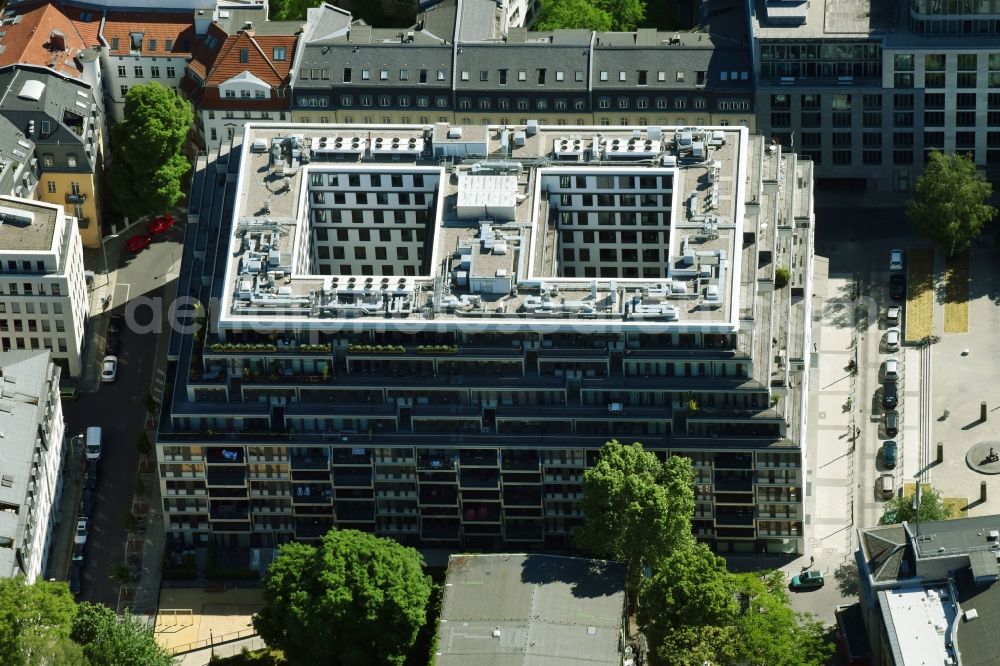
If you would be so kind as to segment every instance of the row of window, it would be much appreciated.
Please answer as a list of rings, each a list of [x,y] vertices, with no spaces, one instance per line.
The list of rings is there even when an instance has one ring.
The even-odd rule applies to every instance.
[[[955,82],[956,87],[961,89],[976,88],[979,82],[978,71],[980,54],[972,53],[955,54],[957,72]],[[946,88],[946,53],[924,54],[924,88]],[[916,57],[912,54],[895,54],[893,58],[894,70],[894,88],[913,88],[916,82],[915,71]],[[986,59],[987,71],[986,83],[988,88],[1000,88],[1000,52],[996,53],[982,54]]]
[[[327,242],[335,236],[337,241],[342,243],[359,242],[369,242],[373,240],[384,242],[412,242],[423,243],[425,236],[424,228],[410,229],[383,229],[343,228],[329,229],[321,227],[312,227],[316,242]],[[330,212],[328,211],[313,211],[317,212]]]
[[[849,149],[842,146],[836,146],[833,151],[826,152],[801,146],[796,148],[801,157],[809,159],[817,166],[821,166],[828,157],[829,163],[835,166],[850,166],[859,164],[855,156],[860,153],[862,166],[878,166],[883,164],[884,150],[880,147],[867,147],[859,151]],[[897,166],[909,166],[917,163],[915,156],[919,153],[910,144],[909,148],[894,146],[891,152],[891,163]],[[925,132],[923,149],[924,163],[932,150],[944,150],[944,132]],[[956,152],[974,153],[976,136],[974,132],[957,132],[955,146]],[[1000,166],[1000,142],[985,152],[985,164],[989,166]],[[913,142],[911,137],[910,141],[902,140],[898,144],[905,144]]]
[[[549,78],[549,68],[521,69],[513,70],[502,68],[494,71],[486,69],[479,70],[475,73],[481,83],[493,81],[503,86],[513,81],[526,82],[530,79],[539,85],[545,85]],[[653,72],[646,70],[618,70],[616,81],[633,83],[640,86],[648,85],[653,79]],[[416,70],[416,83],[425,84],[432,80],[439,82],[447,81],[447,69],[441,66],[433,73],[424,67]],[[360,81],[371,81],[376,74],[379,81],[388,81],[397,71],[383,67],[376,70],[365,68],[360,69]],[[329,68],[310,68],[300,68],[299,80],[330,80]],[[672,78],[669,71],[660,70],[655,72],[655,81],[662,84],[668,81],[685,82],[686,75],[684,70],[674,70]],[[720,81],[749,81],[749,71],[726,70],[719,73]],[[344,67],[342,73],[342,82],[351,83],[355,81],[355,70],[351,67]],[[402,82],[411,81],[410,68],[404,67],[398,70],[398,78],[391,79]],[[552,70],[552,81],[563,82],[568,80],[568,72],[561,70]],[[706,84],[707,71],[694,71],[695,85],[702,86]],[[574,82],[582,83],[586,82],[586,71],[576,70],[572,73]],[[462,69],[459,74],[459,79],[466,82],[474,79],[472,70]],[[597,73],[599,81],[606,82],[612,79],[612,72],[601,70]]]
[[[563,247],[562,252],[562,258],[564,262],[579,262],[583,263],[593,261],[592,257],[596,254],[596,259],[603,263],[614,263],[618,262],[633,263],[639,262],[657,264],[661,262],[661,251],[656,248],[642,248],[640,261],[640,252],[638,248],[581,248]],[[592,256],[591,249],[597,250]]]
[[[560,230],[560,243],[566,245],[583,245],[591,247],[597,244],[602,244],[619,246],[624,245],[636,245],[641,244],[657,254],[654,256],[659,257],[660,248],[669,241],[669,231],[661,230],[646,230],[640,231],[620,230],[616,231],[608,230],[597,231],[591,230],[584,231]],[[581,249],[581,261],[586,255]]]
[[[17,282],[7,282],[5,290],[5,283],[0,282],[0,294],[25,295],[61,296],[61,289],[59,283],[52,283],[48,285],[50,291],[46,292],[46,284],[37,284],[26,282],[20,284]],[[53,303],[54,314],[62,314],[62,303]],[[47,314],[46,311],[41,314]]]
[[[475,107],[481,110],[492,110],[495,106],[497,110],[504,111],[513,109],[546,111],[550,110],[567,111],[572,103],[572,110],[587,111],[587,98],[578,97],[571,100],[560,98],[551,100],[544,98],[529,99],[500,97],[495,100],[486,96],[476,98],[458,97],[458,109],[469,110]],[[388,107],[409,108],[414,102],[417,108],[429,108],[432,101],[429,96],[418,95],[414,98],[408,95],[361,95],[357,96],[346,94],[339,97],[340,108],[348,109],[357,106],[363,108]],[[672,106],[668,97],[618,97],[602,96],[597,98],[597,109],[617,108],[624,111],[633,107],[640,110],[652,108],[682,110],[688,107],[687,97],[680,96],[673,98]],[[326,108],[330,105],[327,96],[296,96],[296,105],[300,108]],[[750,110],[750,101],[738,99],[718,100],[717,106],[720,111]],[[433,98],[434,107],[441,109],[450,108],[450,96],[440,95]],[[703,97],[695,97],[692,102],[695,109],[707,109],[707,100]]]
[[[374,266],[369,264],[365,264],[358,266],[351,264],[340,264],[335,274],[333,269],[334,267],[331,263],[320,262],[318,267],[320,275],[330,275],[334,274],[343,275],[358,275],[372,276],[376,275]],[[414,264],[404,264],[400,272],[400,266],[394,265],[381,265],[378,275],[390,276],[395,275],[412,276],[416,276],[419,270],[419,266]]]
[[[35,350],[42,349],[46,349],[60,353],[66,353],[68,349],[65,339],[61,338],[56,338],[54,347],[52,338],[24,337],[14,337],[0,336],[0,348],[5,352],[15,349],[30,349]]]
[[[373,187],[400,189],[414,187],[422,189],[425,185],[424,174],[351,174],[317,173],[311,175],[310,186],[315,187],[350,187],[355,188],[362,187],[366,188]],[[433,178],[430,182],[436,184],[437,179]]]
[[[623,126],[642,125],[650,125],[650,119],[644,115],[633,118],[622,116],[615,121],[611,118],[602,116],[595,119],[578,117],[574,119],[560,117],[553,119],[556,126],[571,125],[584,125],[595,124],[603,126],[610,126],[616,124]],[[340,116],[339,122],[349,124],[357,122],[368,124],[379,122],[386,124],[411,124],[413,119],[405,114],[397,119],[390,116],[377,117],[368,115],[357,117],[350,114]],[[437,122],[455,122],[462,125],[470,125],[474,123],[508,125],[513,124],[510,117],[483,117],[476,121],[471,117],[464,116],[454,120],[448,116],[437,116]],[[658,116],[652,121],[657,124],[687,125],[689,121],[686,117],[674,117],[669,119],[663,116]],[[708,122],[705,116],[695,116],[690,120],[695,126],[702,126]],[[332,123],[330,116],[320,115],[317,120],[321,124]],[[416,122],[423,124],[430,122],[430,116],[416,116]],[[296,122],[312,123],[312,116],[305,115],[298,118]],[[729,126],[730,121],[726,119],[719,119],[712,122],[721,126]],[[749,126],[749,118],[743,118],[738,120],[740,126]],[[527,116],[516,119],[516,124],[528,124]],[[229,128],[229,138],[232,138],[232,128]]]
[[[17,333],[26,331],[29,332],[40,332],[48,333],[52,331],[52,322],[45,320],[38,321],[33,319],[25,321],[18,319],[12,320],[4,319],[0,319],[0,332],[8,332],[12,331]],[[55,320],[55,332],[60,333],[65,333],[65,324],[63,320]]]
[[[363,209],[354,208],[350,209],[327,210],[320,214],[314,214],[314,219],[318,218],[325,222],[333,224],[403,224],[407,223],[426,224],[430,217],[426,209],[397,210],[391,209]],[[317,205],[324,205],[322,197],[318,198],[314,195],[324,193],[314,193],[312,204]]]
[[[343,192],[333,192],[327,193],[318,191],[313,193],[312,200],[314,204],[353,206],[411,206],[423,207],[433,200],[433,194],[401,192],[393,194],[392,199],[388,193],[381,192],[377,193],[364,193],[360,192],[347,194]]]
[[[256,89],[252,91],[244,88],[239,91],[239,97],[242,99],[248,99],[252,97],[258,99],[268,99],[267,91],[260,89]],[[233,99],[237,97],[236,90],[229,88],[224,91],[224,98]]]
[[[9,303],[9,310],[11,314],[22,314],[22,308],[25,314],[34,315],[38,309],[38,314],[45,315],[49,315],[49,304],[44,302],[27,301],[23,303],[19,301],[13,301]],[[63,304],[60,302],[51,303],[53,312],[52,314],[59,315],[63,315]],[[8,314],[8,304],[0,301],[0,314]],[[12,290],[11,294],[17,293]]]
[[[317,246],[317,255],[319,259],[331,259],[331,248],[332,250],[332,259],[339,259],[341,260],[345,258],[345,247],[337,245],[332,247],[324,245]],[[395,260],[405,261],[410,259],[410,252],[411,248],[405,247],[394,247]],[[353,251],[354,259],[359,260],[368,260],[368,247],[364,246],[354,246]],[[387,260],[388,248],[384,246],[375,246],[372,250],[374,260]],[[416,247],[416,259],[420,262],[423,258],[423,247]]]
[[[142,51],[150,53],[158,52],[158,48],[159,44],[157,39],[153,38],[144,41],[142,32],[131,33],[130,44],[130,50],[135,51]],[[175,41],[171,38],[164,39],[164,52],[169,53],[174,49]],[[111,50],[116,51],[120,49],[121,39],[118,37],[111,37]],[[191,48],[189,39],[182,39],[180,46],[182,52],[190,52]]]
[[[144,67],[141,65],[135,65],[133,68],[133,74],[134,78],[145,78],[144,73]],[[154,65],[150,67],[150,78],[160,78],[161,74],[161,70],[159,66]],[[176,78],[176,68],[173,66],[165,66],[166,78],[171,79]],[[117,70],[119,78],[128,78],[127,66],[123,65],[118,65]]]

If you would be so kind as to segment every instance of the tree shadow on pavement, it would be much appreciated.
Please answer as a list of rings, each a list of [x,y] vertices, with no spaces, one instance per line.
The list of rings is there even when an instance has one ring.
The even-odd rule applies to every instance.
[[[857,567],[853,562],[845,562],[838,567],[834,572],[834,577],[837,582],[838,588],[841,594],[846,597],[858,598],[860,591],[860,582]]]

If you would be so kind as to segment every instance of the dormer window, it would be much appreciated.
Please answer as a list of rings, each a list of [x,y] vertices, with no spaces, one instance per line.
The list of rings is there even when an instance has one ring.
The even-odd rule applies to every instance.
[[[225,97],[228,98],[235,98],[235,91],[231,89],[227,89],[226,91],[225,89]]]
[[[67,163],[68,167],[73,168],[77,166],[77,154],[67,154]]]
[[[130,35],[130,51],[142,51],[143,33],[139,32],[131,32]]]
[[[157,40],[155,39],[150,39],[148,42],[148,50],[151,52],[155,52],[157,49]]]
[[[165,42],[165,50],[170,52],[173,48],[174,41],[171,39],[166,39]]]
[[[239,63],[248,63],[249,59],[249,49],[245,48],[241,48],[239,52]]]
[[[113,37],[111,41],[111,49],[116,51],[119,50],[120,46],[120,39],[117,37]]]
[[[275,47],[273,50],[273,60],[278,61],[284,61],[286,58],[286,47]]]

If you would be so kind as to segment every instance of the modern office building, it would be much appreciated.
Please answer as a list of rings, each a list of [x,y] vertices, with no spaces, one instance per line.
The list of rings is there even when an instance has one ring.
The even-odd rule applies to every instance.
[[[176,339],[177,377],[166,399],[156,443],[167,532],[177,542],[264,547],[318,536],[336,524],[439,547],[566,546],[578,522],[581,476],[607,440],[639,441],[660,456],[689,455],[697,471],[695,533],[722,551],[803,551],[804,422],[808,365],[813,223],[811,165],[739,127],[390,126],[251,124],[230,160],[235,193],[224,209],[216,252],[190,255],[208,307],[207,332]],[[213,230],[208,211],[198,223]]]
[[[856,556],[861,586],[860,606],[875,657],[872,663],[887,666],[908,666],[931,663],[982,666],[996,663],[996,636],[1000,628],[1000,618],[995,612],[1000,606],[1000,564],[1000,516],[992,515],[964,519],[880,526],[859,530],[859,549]]]
[[[0,353],[0,439],[0,570],[0,577],[24,575],[30,583],[45,571],[54,524],[57,518],[57,507],[62,491],[62,464],[68,448],[64,435],[64,424],[59,395],[60,368],[51,361],[48,351],[7,351]]]
[[[970,153],[994,180],[1000,176],[1000,7],[989,0],[980,2],[944,3],[927,1],[872,3],[864,10],[840,0],[794,3],[781,2],[749,3],[753,14],[753,51],[757,81],[758,128],[814,162],[817,178],[856,192],[910,191],[923,169],[928,151]]]
[[[707,2],[698,31],[666,32],[651,28],[628,33],[579,30],[533,31],[512,22],[512,11],[521,11],[520,4],[502,12],[494,0],[444,0],[421,11],[413,25],[404,27],[371,26],[355,21],[349,12],[326,4],[310,11],[292,69],[292,119],[298,122],[377,123],[525,124],[529,118],[551,125],[754,125],[753,78],[745,9],[741,6]]]
[[[3,351],[16,350],[50,350],[52,362],[60,366],[68,376],[78,377],[82,369],[82,352],[89,310],[84,271],[81,238],[74,217],[66,215],[62,206],[0,195],[0,347]]]

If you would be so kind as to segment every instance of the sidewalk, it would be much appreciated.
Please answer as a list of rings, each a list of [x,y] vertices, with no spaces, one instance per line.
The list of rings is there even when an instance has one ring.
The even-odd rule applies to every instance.
[[[71,561],[76,525],[84,484],[86,462],[82,446],[74,447],[71,434],[67,433],[67,451],[63,462],[61,495],[56,509],[56,514],[46,567],[43,573],[45,579],[67,580]]]

